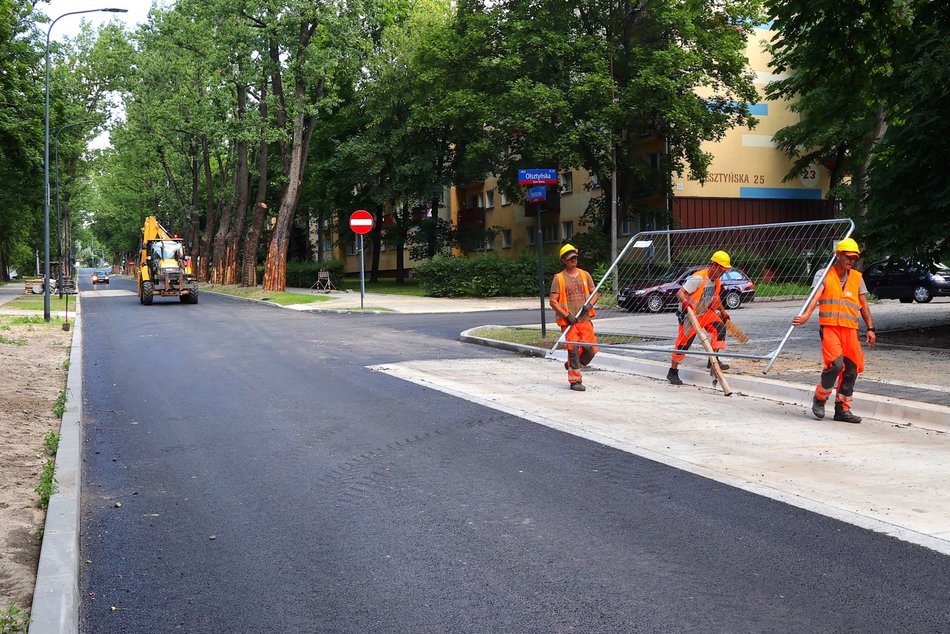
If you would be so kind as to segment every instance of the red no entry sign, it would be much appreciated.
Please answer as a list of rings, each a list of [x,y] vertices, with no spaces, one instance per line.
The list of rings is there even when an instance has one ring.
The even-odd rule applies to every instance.
[[[352,231],[358,234],[367,234],[374,228],[374,218],[368,211],[362,210],[357,210],[351,214],[349,221],[349,225]]]

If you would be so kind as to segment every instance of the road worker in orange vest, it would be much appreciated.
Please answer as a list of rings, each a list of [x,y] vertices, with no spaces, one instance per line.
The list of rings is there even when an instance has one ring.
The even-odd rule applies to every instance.
[[[721,275],[732,266],[729,253],[720,250],[714,253],[707,268],[698,270],[691,275],[677,292],[680,308],[678,315],[679,325],[675,347],[679,350],[690,349],[696,334],[686,314],[686,307],[692,307],[700,327],[709,332],[713,351],[718,352],[725,349],[726,323],[730,318],[721,301]],[[678,372],[678,365],[685,358],[684,354],[674,353],[667,377],[668,381],[675,385],[682,385]],[[730,366],[719,361],[721,370],[727,370]],[[706,367],[712,367],[709,360]]]
[[[564,266],[564,270],[554,276],[550,290],[549,303],[556,316],[556,322],[566,334],[567,343],[568,359],[565,365],[571,390],[582,391],[586,389],[582,381],[581,368],[588,365],[598,350],[596,338],[591,320],[596,314],[594,306],[599,298],[599,293],[594,293],[595,285],[591,276],[587,271],[578,268],[578,251],[572,244],[566,244],[560,249],[559,256]]]
[[[807,322],[817,305],[819,312],[819,322],[824,368],[813,398],[812,411],[816,418],[823,419],[825,415],[825,404],[837,383],[834,420],[850,423],[860,423],[862,419],[851,412],[853,390],[857,376],[864,368],[864,359],[858,335],[859,314],[867,326],[866,342],[873,346],[877,341],[867,297],[867,288],[860,272],[853,270],[854,263],[860,256],[859,246],[852,238],[845,238],[836,245],[835,261],[822,282],[822,270],[815,275],[814,285],[821,285],[812,300],[803,312],[792,320],[793,325],[799,326]]]

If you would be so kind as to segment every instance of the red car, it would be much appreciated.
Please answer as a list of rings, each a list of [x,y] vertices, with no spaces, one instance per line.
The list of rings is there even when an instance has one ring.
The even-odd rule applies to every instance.
[[[658,279],[629,286],[620,290],[617,296],[617,305],[629,311],[645,311],[657,313],[667,309],[676,309],[678,302],[676,295],[688,277],[706,266],[694,266],[682,271],[675,271]],[[741,269],[733,268],[724,272],[721,278],[721,299],[725,307],[730,310],[738,308],[744,303],[753,301],[755,296],[755,287],[751,279]]]

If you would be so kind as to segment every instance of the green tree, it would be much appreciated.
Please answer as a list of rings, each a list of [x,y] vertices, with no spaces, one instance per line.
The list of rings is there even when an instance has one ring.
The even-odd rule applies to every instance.
[[[950,161],[950,119],[947,115],[947,105],[950,101],[950,41],[947,36],[950,19],[950,5],[944,2],[931,2],[921,7],[914,19],[913,34],[894,61],[895,89],[890,101],[889,124],[878,151],[873,156],[868,177],[870,186],[867,222],[864,233],[873,251],[884,254],[913,254],[925,263],[946,261],[950,254],[950,179],[945,176]]]
[[[457,28],[466,36],[471,50],[483,53],[470,78],[463,72],[463,87],[447,86],[456,99],[480,102],[481,125],[453,130],[465,177],[478,177],[487,165],[501,176],[500,186],[511,194],[519,191],[514,179],[518,167],[586,168],[597,176],[607,192],[616,166],[619,203],[628,215],[651,212],[671,188],[670,174],[689,171],[692,177],[704,179],[710,159],[701,143],[720,139],[730,127],[755,124],[747,106],[758,99],[744,57],[745,42],[760,16],[761,4],[756,0],[729,2],[661,0],[648,3],[600,0],[523,3],[512,0],[487,7],[477,2],[460,2]],[[601,222],[606,205],[599,205],[588,220]]]
[[[14,267],[24,274],[32,270],[35,253],[42,249],[43,223],[43,80],[42,76],[44,43],[43,36],[37,28],[32,10],[32,3],[26,0],[0,0],[0,172],[3,176],[0,186],[4,202],[0,207],[0,280],[8,279],[8,267]]]

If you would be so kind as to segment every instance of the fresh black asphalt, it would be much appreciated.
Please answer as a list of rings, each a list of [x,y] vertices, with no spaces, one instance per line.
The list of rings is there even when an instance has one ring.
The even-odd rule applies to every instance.
[[[950,630],[950,557],[736,489],[367,369],[369,365],[409,360],[490,357],[507,353],[457,343],[458,332],[478,324],[524,322],[526,313],[430,315],[307,314],[205,294],[195,306],[161,298],[148,308],[131,296],[84,299],[83,488],[81,522],[81,632],[228,632],[937,632]],[[565,393],[525,394],[524,399],[567,399]],[[133,288],[129,281],[114,277],[110,289]],[[636,395],[631,393],[631,425],[636,419]]]

